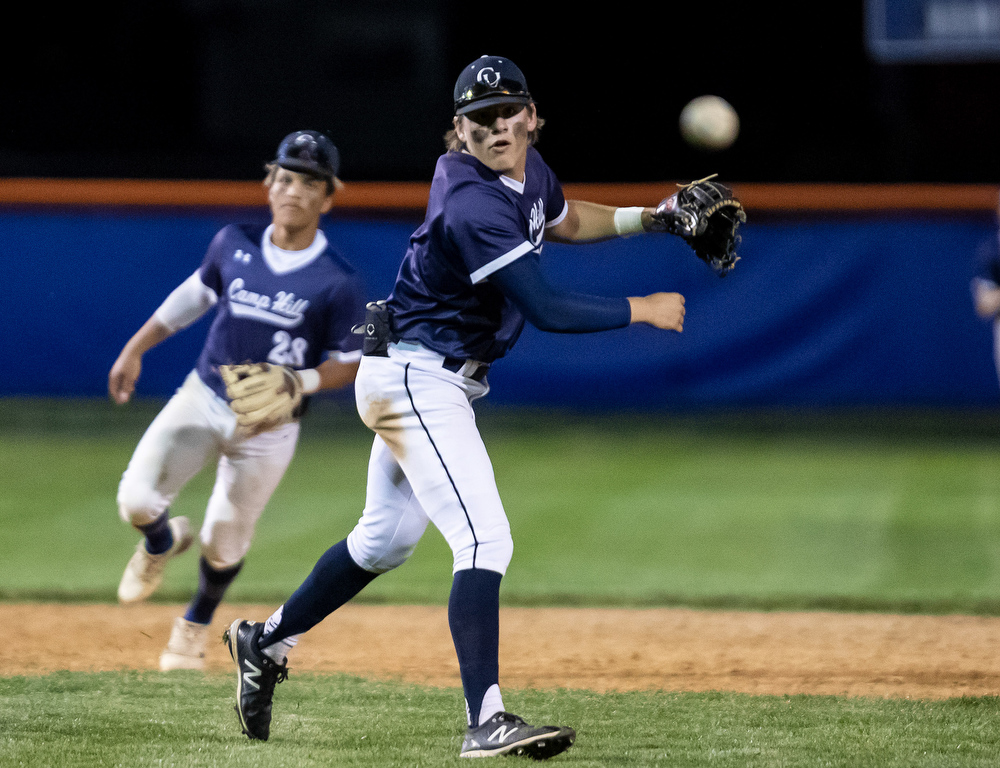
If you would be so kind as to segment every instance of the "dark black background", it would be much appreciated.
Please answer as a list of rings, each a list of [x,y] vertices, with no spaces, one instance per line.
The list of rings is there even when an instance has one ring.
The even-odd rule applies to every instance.
[[[451,117],[452,84],[460,69],[480,54],[507,55],[520,66],[547,122],[538,149],[565,182],[658,181],[718,173],[735,182],[997,182],[1000,178],[1000,65],[992,62],[888,65],[874,63],[865,50],[863,3],[795,4],[782,3],[618,4],[475,4],[445,1],[325,2],[314,0],[115,0],[103,3],[26,8],[24,20],[7,24],[0,108],[0,176],[258,179],[282,135],[300,128],[326,129],[342,151],[344,180],[429,180]],[[710,156],[685,146],[677,133],[677,115],[689,98],[705,93],[721,94],[735,106],[743,120],[740,138],[731,149]]]

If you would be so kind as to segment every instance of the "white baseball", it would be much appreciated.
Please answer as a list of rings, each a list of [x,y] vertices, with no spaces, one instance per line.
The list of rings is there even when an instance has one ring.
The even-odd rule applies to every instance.
[[[704,95],[692,99],[681,111],[679,121],[680,132],[685,141],[696,148],[715,151],[725,149],[734,143],[739,133],[740,123],[738,114],[730,104],[720,97],[712,95]]]

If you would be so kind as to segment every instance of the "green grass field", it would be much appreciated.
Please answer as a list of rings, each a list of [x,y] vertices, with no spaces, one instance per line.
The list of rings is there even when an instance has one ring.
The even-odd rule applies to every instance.
[[[267,743],[251,742],[240,734],[231,707],[233,687],[229,678],[196,674],[61,674],[40,678],[0,679],[0,766],[145,766],[292,767],[346,766],[359,768],[462,765],[458,755],[463,724],[455,706],[457,691],[377,683],[344,676],[320,677],[300,676],[282,686],[276,697],[276,721],[281,723]],[[736,694],[629,693],[596,695],[578,691],[526,692],[504,695],[509,707],[536,715],[539,721],[570,721],[578,727],[578,742],[551,764],[593,767],[632,766],[756,768],[823,766],[874,768],[995,766],[1000,752],[997,726],[1000,704],[995,698],[959,699],[943,702],[843,699],[832,697],[754,697]]]
[[[682,605],[781,608],[812,607],[1000,614],[1000,417],[996,414],[739,415],[689,416],[526,414],[483,409],[479,419],[514,533],[516,554],[503,587],[508,605]],[[142,403],[120,409],[103,402],[0,400],[0,484],[1,599],[113,600],[122,565],[138,538],[118,517],[114,498],[120,474],[159,403]],[[245,569],[229,595],[233,601],[279,602],[299,584],[322,551],[349,533],[362,508],[370,435],[354,414],[334,402],[307,421],[298,453],[262,520]],[[440,535],[431,527],[410,563],[375,582],[360,600],[444,604],[450,585],[450,554]],[[210,470],[193,480],[172,509],[200,522],[213,476]],[[171,569],[158,600],[186,599],[195,585],[195,569]]]
[[[609,415],[513,413],[482,407],[479,418],[514,532],[516,552],[501,595],[505,605],[598,605],[870,610],[1000,615],[1000,413]],[[38,678],[15,677],[5,669],[0,680],[0,766],[97,765],[447,765],[457,760],[456,692],[335,677],[304,677],[281,692],[294,727],[265,745],[248,743],[233,726],[228,677],[191,675],[62,673]],[[557,717],[580,727],[580,741],[559,761],[580,765],[871,766],[979,766],[1000,761],[999,701],[992,697],[937,702],[671,693],[598,695],[582,691],[515,691],[505,697],[537,720]],[[44,401],[0,399],[0,600],[112,601],[121,570],[138,538],[118,517],[114,499],[119,476],[159,403],[141,402],[119,410],[101,401]],[[257,541],[228,599],[277,604],[297,586],[322,551],[348,533],[361,510],[370,436],[348,407],[321,403],[305,426],[297,457],[258,528]],[[450,584],[450,555],[440,535],[430,529],[410,563],[373,583],[358,599],[379,602],[445,604]],[[199,521],[212,478],[209,472],[193,481],[172,510]],[[194,569],[171,569],[157,600],[186,600],[195,585]]]

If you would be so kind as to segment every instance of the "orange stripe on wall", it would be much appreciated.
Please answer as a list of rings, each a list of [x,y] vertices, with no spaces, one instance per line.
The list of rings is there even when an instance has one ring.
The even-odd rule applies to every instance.
[[[997,211],[1000,186],[987,184],[787,184],[734,182],[731,186],[748,210],[783,212],[870,212],[907,210],[916,211]],[[259,181],[188,181],[172,180],[0,178],[0,205],[237,207],[258,206],[266,203],[266,193]],[[337,208],[364,210],[422,210],[427,203],[429,184],[421,182],[346,182],[337,197]],[[674,181],[659,183],[625,184],[564,184],[566,197],[614,205],[653,205],[677,189]]]

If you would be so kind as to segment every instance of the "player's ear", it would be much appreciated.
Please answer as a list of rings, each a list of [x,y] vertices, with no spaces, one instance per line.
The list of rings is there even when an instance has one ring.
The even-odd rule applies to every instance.
[[[534,102],[527,104],[528,116],[527,128],[529,133],[535,130],[537,126],[538,118]]]
[[[461,143],[465,145],[466,139],[462,116],[456,115],[453,119],[453,123],[456,135]]]

